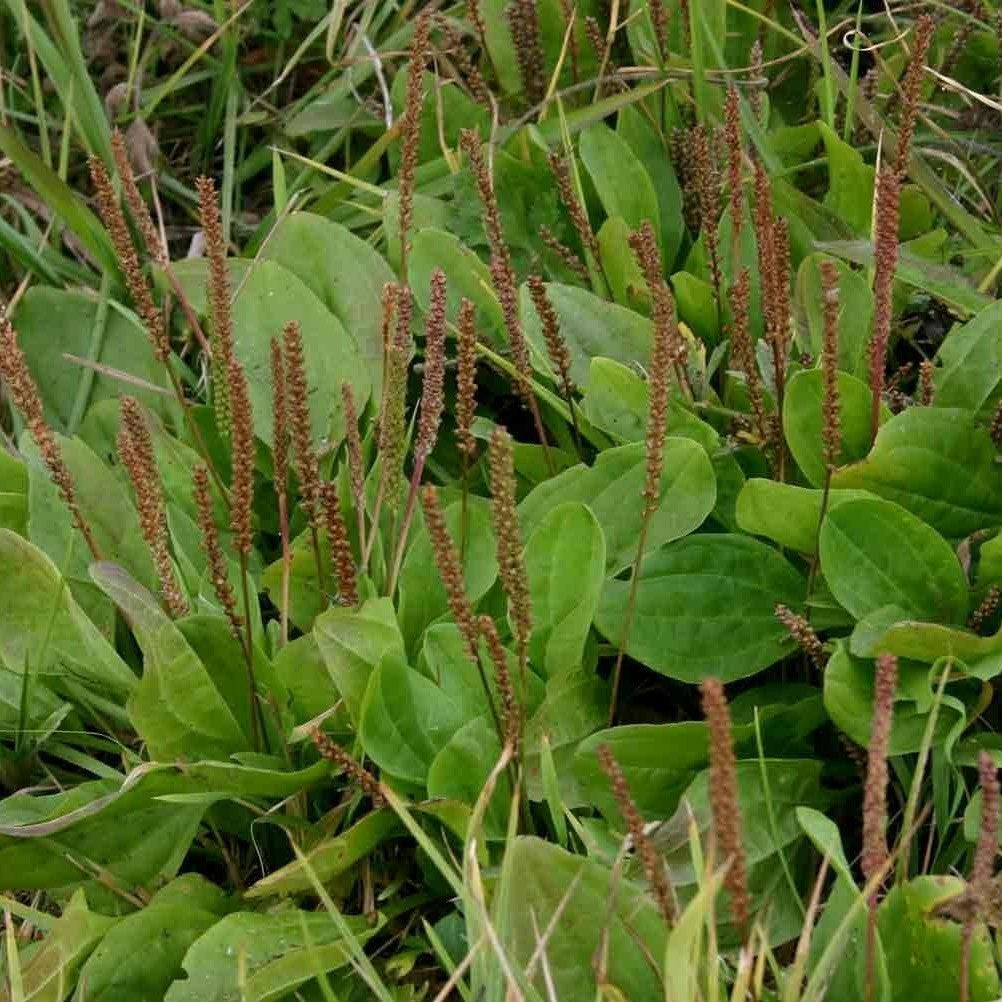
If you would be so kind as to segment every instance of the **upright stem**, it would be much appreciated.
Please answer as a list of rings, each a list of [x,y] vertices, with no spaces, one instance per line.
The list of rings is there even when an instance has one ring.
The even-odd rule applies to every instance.
[[[626,646],[632,622],[637,597],[642,559],[653,509],[649,505],[645,511],[638,541],[637,553],[632,570],[629,596],[620,639],[616,663],[614,667],[608,719],[608,726],[612,726],[615,720],[622,669]]]
[[[410,523],[412,518],[425,462],[426,454],[422,453],[416,457],[403,516],[400,524],[397,544],[387,586],[387,595],[392,597],[400,571],[405,550]]]
[[[326,579],[323,571],[322,556],[320,547],[318,530],[312,518],[310,524],[311,542],[315,561],[318,585],[322,598],[327,595]]]
[[[176,397],[187,425],[194,441],[196,449],[210,474],[225,503],[229,506],[229,492],[219,475],[212,461],[200,429],[191,414],[189,404],[185,397],[178,377],[168,362],[165,366]]]
[[[286,494],[283,490],[278,497],[282,558],[282,574],[280,607],[281,643],[283,647],[288,643],[288,632],[291,568],[291,555],[290,534],[288,514],[288,503]]]
[[[249,705],[252,747],[254,751],[259,751],[261,746],[261,712],[257,697],[255,676],[253,662],[253,649],[251,608],[247,554],[240,553],[240,570],[244,612],[244,652],[247,668]]]

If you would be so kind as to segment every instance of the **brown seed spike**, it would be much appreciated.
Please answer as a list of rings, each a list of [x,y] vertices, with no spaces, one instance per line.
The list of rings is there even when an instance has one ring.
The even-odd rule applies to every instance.
[[[888,757],[892,724],[894,695],[897,687],[898,664],[896,656],[882,653],[876,661],[873,709],[863,807],[863,841],[861,865],[864,876],[869,883],[889,859],[885,831],[887,815]]]
[[[283,329],[283,341],[289,402],[290,433],[302,507],[311,523],[317,527],[317,494],[319,487],[319,474],[317,458],[313,447],[312,430],[309,408],[308,382],[300,326],[291,320]]]
[[[536,0],[510,0],[506,10],[507,17],[525,94],[530,104],[535,105],[541,102],[545,94],[546,86],[545,65],[541,39]]]
[[[354,781],[372,801],[373,807],[379,808],[385,805],[385,800],[380,783],[372,774],[352,758],[350,754],[332,740],[318,727],[311,732],[311,738],[320,755],[332,763]]]
[[[872,397],[871,424],[871,441],[875,439],[878,430],[888,348],[891,330],[893,303],[893,284],[898,256],[898,235],[900,204],[900,181],[895,172],[885,167],[879,173],[877,178],[875,214],[876,218],[873,327],[868,349],[869,372]]]
[[[453,618],[462,636],[467,653],[471,661],[478,663],[478,630],[470,601],[466,593],[461,561],[448,531],[435,488],[427,484],[420,492],[425,521],[440,577],[444,586]]]
[[[816,667],[822,668],[826,661],[823,645],[814,629],[804,617],[796,614],[786,606],[778,603],[775,608],[776,619],[787,629],[791,637],[808,656]]]
[[[437,267],[432,274],[430,284],[429,308],[425,325],[424,375],[414,459],[423,461],[433,449],[438,435],[444,403],[445,344],[446,340],[446,276],[443,270]]]
[[[335,575],[338,585],[339,602],[343,605],[355,608],[359,602],[355,562],[345,524],[336,485],[332,483],[323,483],[320,487],[319,497],[330,547]]]
[[[743,190],[741,178],[742,158],[743,154],[742,147],[740,113],[740,99],[737,89],[732,85],[728,89],[725,105],[725,131],[728,159],[728,169],[729,203],[733,240],[736,245],[739,239],[743,222]]]
[[[482,615],[477,618],[478,629],[486,641],[489,654],[494,665],[497,690],[501,697],[501,714],[502,732],[506,743],[510,745],[513,752],[517,752],[520,740],[521,716],[510,673],[507,658],[496,627],[490,616]]]
[[[476,443],[472,431],[476,402],[476,351],[475,306],[471,300],[463,298],[460,305],[458,320],[456,429],[459,448],[468,461],[476,451]]]
[[[421,112],[423,100],[423,79],[428,53],[431,16],[427,10],[417,16],[410,52],[404,113],[401,123],[402,151],[398,179],[399,203],[399,225],[401,245],[401,274],[406,280],[409,251],[409,236],[413,220],[413,208],[414,186],[419,154]]]
[[[730,336],[731,366],[745,375],[746,390],[760,438],[764,444],[772,439],[772,427],[765,410],[763,388],[749,328],[750,272],[743,267],[730,291],[730,302],[732,318]]]
[[[87,161],[97,200],[99,211],[120,263],[128,290],[146,330],[157,359],[165,363],[170,355],[170,346],[161,311],[155,305],[150,288],[142,272],[137,253],[122,210],[114,191],[107,169],[102,161],[96,156],[91,156]]]
[[[199,527],[201,532],[203,549],[206,555],[209,575],[216,597],[228,620],[234,637],[240,640],[242,620],[236,611],[236,602],[232,586],[229,582],[227,564],[219,542],[218,531],[215,522],[208,470],[200,463],[194,470],[194,491]]]
[[[15,406],[21,415],[55,486],[95,560],[100,560],[101,556],[91,529],[80,508],[73,479],[54,434],[45,419],[41,396],[17,340],[17,335],[4,310],[0,305],[0,373],[5,381]]]
[[[125,138],[116,127],[112,133],[112,150],[117,170],[121,179],[124,198],[134,221],[143,239],[148,254],[161,268],[166,267],[169,262],[166,248],[154,224],[147,205],[140,192],[131,166]]]
[[[917,20],[915,32],[915,39],[908,67],[906,71],[902,86],[901,119],[898,132],[898,146],[895,170],[899,181],[907,175],[910,157],[911,144],[914,131],[925,62],[936,26],[936,20],[932,15],[924,14]]]
[[[935,395],[935,385],[934,381],[935,371],[935,365],[931,360],[927,359],[921,362],[919,372],[918,403],[922,406],[930,406],[933,404]]]
[[[121,425],[117,439],[119,455],[129,475],[135,495],[141,533],[150,551],[157,573],[165,608],[173,618],[181,618],[189,612],[188,602],[177,581],[170,555],[169,531],[163,491],[150,432],[138,403],[133,397],[123,396],[121,400]]]
[[[560,151],[553,151],[548,157],[548,164],[556,182],[560,199],[570,217],[582,246],[588,250],[597,262],[600,258],[600,252],[598,242],[585,209],[574,186],[566,159]]]
[[[664,921],[670,926],[674,924],[676,913],[674,896],[664,860],[648,835],[644,826],[643,819],[637,807],[622,769],[608,745],[602,744],[598,749],[599,764],[609,781],[614,799],[623,818],[633,846],[642,865],[647,882],[656,899]]]
[[[823,260],[820,266],[822,291],[823,325],[822,357],[821,362],[823,387],[822,422],[822,454],[826,467],[831,471],[838,463],[841,452],[841,407],[838,377],[839,319],[840,310],[838,269],[831,260]]]
[[[721,859],[729,864],[724,883],[729,894],[732,917],[743,942],[748,934],[749,903],[745,852],[743,847],[736,763],[733,747],[730,714],[722,683],[715,679],[705,679],[701,684],[702,708],[709,727],[710,769],[709,785],[714,837]]]
[[[701,231],[709,260],[711,277],[718,304],[721,300],[722,280],[717,231],[720,213],[720,198],[721,184],[719,171],[705,126],[698,125],[691,131],[693,166],[699,209]]]
[[[411,347],[410,327],[412,304],[409,289],[403,284],[396,286],[396,332],[390,342],[385,365],[385,375],[380,413],[378,448],[381,466],[381,487],[390,506],[395,509],[399,500],[401,478],[406,442],[406,403],[407,381]]]
[[[217,421],[224,432],[230,432],[230,407],[228,389],[229,369],[234,357],[230,291],[225,244],[215,184],[211,178],[199,177],[195,182],[199,200],[200,223],[204,237],[209,268],[207,283],[209,310],[212,323],[211,339],[213,383]]]
[[[358,422],[358,415],[353,391],[350,383],[344,382],[341,387],[343,408],[346,428],[346,439],[349,473],[353,496],[359,507],[363,503],[365,474],[361,441]]]
[[[227,384],[232,423],[231,437],[232,469],[230,524],[235,548],[244,558],[248,557],[252,549],[252,513],[255,449],[253,419],[246,376],[240,363],[234,358],[229,364]]]
[[[566,396],[570,400],[573,389],[570,367],[571,363],[570,353],[560,331],[559,318],[549,299],[544,283],[538,275],[530,275],[527,281],[533,304],[540,319],[544,341],[551,361],[558,375]]]
[[[494,528],[497,541],[497,552],[500,580],[509,600],[517,646],[520,667],[524,673],[527,663],[529,642],[532,630],[531,601],[517,509],[515,472],[511,438],[503,427],[497,426],[489,439],[489,455],[488,459]]]

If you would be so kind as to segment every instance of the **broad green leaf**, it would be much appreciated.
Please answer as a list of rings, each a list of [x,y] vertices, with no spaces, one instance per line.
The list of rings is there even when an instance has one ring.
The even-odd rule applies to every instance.
[[[660,242],[663,260],[669,271],[677,256],[685,234],[682,193],[665,140],[652,123],[636,106],[627,106],[618,112],[616,132],[626,143],[645,169],[655,189],[660,213]]]
[[[98,893],[111,897],[94,874],[96,867],[105,870],[121,887],[153,888],[160,879],[174,876],[195,837],[205,806],[164,803],[160,797],[191,790],[192,782],[179,773],[164,770],[144,771],[142,766],[122,781],[109,779],[82,782],[62,793],[38,796],[23,791],[0,802],[0,889],[21,891],[65,889],[84,886],[92,901]],[[112,897],[120,909],[124,902]]]
[[[675,299],[679,320],[690,328],[697,337],[709,346],[716,345],[721,338],[720,317],[712,284],[701,279],[685,271],[678,271],[671,276],[671,286]]]
[[[747,533],[766,537],[782,546],[807,554],[812,554],[816,551],[824,491],[800,487],[763,478],[753,478],[745,482],[737,499],[736,516],[738,526]],[[835,490],[829,492],[827,510],[830,511],[849,500],[871,497],[866,491]]]
[[[834,724],[859,746],[866,747],[871,737],[875,670],[873,661],[851,656],[844,643],[839,642],[825,670],[824,683],[824,699],[825,707]],[[893,756],[916,752],[922,745],[933,700],[933,686],[928,665],[902,659],[899,663],[899,681],[895,692],[894,709],[889,751]],[[933,740],[937,745],[944,740],[958,720],[957,707],[944,701],[939,710]]]
[[[80,971],[81,998],[93,1002],[160,1002],[173,981],[181,975],[182,960],[190,945],[219,920],[225,909],[225,900],[219,890],[193,873],[171,883],[155,896],[147,907],[123,918],[108,932]],[[193,878],[205,885],[187,888]]]
[[[632,798],[645,819],[666,819],[673,813],[681,796],[708,762],[708,732],[706,722],[694,720],[668,724],[638,724],[622,725],[593,734],[578,745],[574,759],[574,766],[579,782],[591,801],[609,818],[619,823],[620,815],[606,775],[599,766],[597,749],[606,744],[612,751],[628,782]]]
[[[804,604],[806,585],[804,579],[775,549],[748,537],[733,535],[694,536],[663,548],[643,561],[634,617],[625,649],[629,655],[657,672],[691,683],[711,676],[727,681],[751,675],[780,659],[788,650],[786,630],[777,622],[774,612],[777,602],[796,609]],[[596,626],[611,643],[620,643],[630,587],[626,580],[609,580],[606,585],[596,618]]]
[[[561,334],[570,354],[572,380],[579,388],[588,389],[591,363],[596,356],[611,358],[630,366],[645,366],[649,364],[652,348],[652,330],[650,321],[639,313],[607,301],[577,286],[548,283],[546,287],[548,297],[558,317]],[[542,360],[548,357],[540,323],[526,285],[520,290],[520,307],[526,335]]]
[[[898,607],[888,606],[877,610],[857,623],[850,639],[850,648],[854,654],[863,657],[874,657],[883,652],[928,663],[932,663],[942,657],[956,658],[963,662],[969,673],[981,676],[982,670],[990,670],[1002,648],[1002,633],[992,637],[982,637],[963,627],[953,627],[905,618],[907,614]]]
[[[411,239],[426,229],[447,230],[452,220],[451,205],[445,201],[416,192],[413,196],[413,212]],[[394,271],[399,271],[401,264],[400,203],[399,191],[390,191],[385,195],[382,205],[382,213],[386,260]]]
[[[478,802],[490,775],[501,756],[501,746],[494,723],[482,716],[469,721],[457,730],[435,757],[428,772],[427,786],[429,797],[451,799],[473,806]],[[488,804],[484,819],[485,833],[488,838],[503,839],[507,829],[511,797],[511,784],[507,773],[502,773],[498,779],[495,791]]]
[[[154,597],[113,564],[94,564],[91,572],[95,581],[116,604],[128,622],[144,655],[144,670],[138,688],[130,698],[128,709],[133,724],[147,744],[151,757],[164,761],[182,758],[226,758],[229,754],[250,749],[250,743],[212,676],[200,660],[178,627],[163,611]]]
[[[604,451],[599,454],[593,467],[579,465],[539,485],[523,501],[519,509],[523,532],[532,533],[556,503],[577,501],[589,507],[600,525],[606,540],[607,574],[615,575],[634,562],[643,518],[642,492],[645,479],[645,449],[642,442]],[[645,553],[649,554],[666,543],[691,533],[701,525],[713,508],[716,496],[714,471],[704,449],[690,440],[668,436],[664,449],[664,466],[659,503],[649,523]]]
[[[530,661],[545,675],[551,676],[581,667],[585,644],[604,581],[606,559],[604,538],[601,527],[589,509],[582,504],[568,503],[557,507],[539,524],[526,544],[525,557],[532,609],[532,633],[530,643]]]
[[[272,663],[276,674],[290,695],[292,702],[292,711],[297,724],[307,722],[327,711],[337,703],[340,697],[339,691],[328,669],[314,632],[294,639],[277,650]]]
[[[833,487],[864,489],[903,506],[947,538],[961,537],[1002,521],[1002,467],[997,461],[996,450],[987,431],[974,425],[972,412],[943,408],[914,407],[894,416],[881,428],[872,451],[864,461],[835,473]]]
[[[583,409],[588,420],[621,442],[640,442],[645,440],[649,409],[649,385],[632,368],[610,358],[596,357],[591,360],[587,392],[584,399]],[[720,438],[715,429],[698,417],[673,393],[669,399],[667,422],[669,434],[681,438],[689,438],[701,445],[711,457],[720,444]]]
[[[60,436],[56,439],[73,479],[77,502],[90,528],[102,558],[119,564],[148,589],[158,588],[157,578],[150,551],[141,534],[131,486],[127,488],[80,438],[67,439]],[[26,433],[22,438],[22,453],[26,456],[29,478],[28,537],[59,566],[70,583],[76,599],[106,635],[110,635],[111,611],[106,600],[95,589],[88,570],[93,557],[31,440]]]
[[[41,286],[29,289],[18,305],[13,321],[18,332],[18,342],[36,379],[48,422],[56,431],[65,431],[75,408],[81,384],[85,379],[93,379],[86,401],[89,405],[127,392],[164,417],[168,414],[170,397],[135,385],[126,386],[118,379],[99,371],[93,372],[66,357],[70,355],[85,359],[168,391],[169,383],[165,369],[155,358],[147,334],[135,316],[115,304],[109,306],[102,332],[96,336],[97,300],[82,293]],[[100,347],[95,355],[91,350],[95,344]]]
[[[822,204],[834,212],[858,234],[869,233],[874,188],[875,168],[864,162],[861,153],[840,138],[825,122],[819,121],[818,126],[828,159],[829,188]]]
[[[90,911],[83,892],[78,892],[68,903],[59,918],[40,944],[21,965],[21,978],[24,996],[15,996],[7,982],[0,989],[0,1002],[62,1002],[76,984],[82,966],[108,930],[114,926],[116,920]]]
[[[398,613],[401,631],[408,652],[415,651],[426,628],[449,611],[448,599],[437,566],[427,529],[423,526],[414,532],[401,571],[399,583],[400,596]],[[461,552],[465,586],[470,601],[476,603],[490,590],[497,576],[496,542],[492,526],[490,503],[481,498],[469,496],[466,509],[466,548],[462,552],[463,506],[460,500],[445,507],[444,517],[456,551]]]
[[[877,925],[884,950],[895,1002],[906,1002],[918,998],[932,1002],[952,1002],[961,996],[960,984],[962,924],[952,918],[937,913],[937,909],[964,891],[966,886],[962,878],[951,876],[921,876],[891,890],[878,909]],[[970,945],[968,999],[972,1002],[991,1002],[998,997],[1001,989],[991,934],[982,922],[976,922]]]
[[[371,675],[361,708],[359,736],[366,753],[380,768],[401,779],[423,785],[435,756],[465,721],[462,711],[438,686],[410,667],[398,654],[387,654]]]
[[[737,762],[736,770],[743,842],[749,867],[772,858],[803,836],[795,809],[802,806],[825,808],[831,797],[821,784],[822,761],[812,759],[763,759]],[[652,833],[653,842],[664,852],[675,883],[681,886],[696,882],[697,878],[690,855],[689,827],[693,820],[701,833],[709,834],[712,824],[709,770],[703,770],[690,784],[675,815]]]
[[[295,320],[301,328],[307,377],[311,427],[315,445],[330,438],[337,443],[343,435],[343,419],[340,386],[347,382],[352,386],[357,406],[362,409],[370,394],[373,366],[369,346],[362,348],[356,338],[366,334],[365,330],[349,331],[309,286],[295,274],[274,261],[267,260],[256,263],[235,292],[233,307],[234,346],[236,355],[245,367],[257,438],[271,444],[273,431],[273,400],[270,364],[270,341],[281,337],[284,325]]]
[[[596,124],[585,130],[580,136],[579,147],[580,156],[608,217],[622,217],[631,229],[635,230],[646,220],[652,224],[657,233],[660,229],[660,209],[652,181],[646,170],[625,139],[604,124]]]
[[[500,898],[502,905],[495,919],[499,935],[521,969],[537,951],[540,931],[553,927],[546,947],[546,963],[557,999],[589,999],[599,997],[593,960],[601,943],[607,943],[606,992],[612,985],[627,999],[661,998],[662,990],[656,966],[650,963],[649,957],[662,957],[667,929],[647,891],[611,871],[597,861],[568,852],[534,837],[520,836],[508,846],[502,878],[511,882],[511,890]],[[538,964],[532,981],[545,996],[543,966]]]
[[[382,809],[370,813],[338,835],[322,840],[305,854],[306,863],[296,860],[265,876],[249,888],[245,896],[247,900],[312,892],[314,885],[307,867],[321,884],[326,884],[372,853],[378,846],[401,829],[400,823],[393,811]]]
[[[136,677],[78,606],[56,567],[43,552],[21,537],[5,529],[0,529],[0,619],[5,627],[0,633],[0,655],[7,670],[19,675],[27,668],[43,676],[66,677],[77,681],[120,702],[137,687]]]
[[[273,914],[260,914],[244,911],[226,916],[195,941],[185,954],[183,965],[186,976],[175,981],[164,997],[164,1002],[267,1002],[287,997],[297,986],[313,979],[317,974],[344,966],[349,962],[350,953],[334,921],[327,914],[291,909]],[[344,918],[352,935],[362,943],[379,927],[368,927],[366,916]]]
[[[997,302],[982,310],[966,323],[955,327],[948,333],[937,354],[939,363],[934,376],[935,393],[934,402],[937,407],[956,408],[977,411],[984,405],[1002,377],[1002,364],[999,329],[1002,324],[1002,302]]]
[[[822,456],[823,398],[823,380],[820,368],[798,372],[787,384],[782,415],[784,435],[792,455],[812,486],[822,487],[825,479],[825,465]],[[841,450],[835,464],[841,466],[863,459],[870,450],[872,396],[868,386],[853,376],[840,372],[838,378],[840,406]],[[881,414],[885,417],[890,414],[884,407]]]
[[[838,276],[839,304],[838,333],[838,363],[840,369],[862,380],[867,376],[866,349],[870,335],[873,304],[873,296],[864,276],[840,260],[816,252],[805,258],[798,269],[796,280],[796,301],[806,318],[809,350],[814,358],[820,358],[823,338],[823,301],[820,263],[827,260],[836,266]]]
[[[613,302],[628,309],[638,309],[649,297],[641,268],[628,242],[632,230],[621,217],[610,217],[603,224],[596,235],[599,247],[603,273],[612,294]]]
[[[279,221],[263,245],[260,258],[277,262],[300,279],[323,303],[351,335],[358,347],[360,367],[366,372],[374,396],[378,396],[382,373],[381,301],[384,283],[394,281],[395,276],[379,253],[369,244],[344,227],[323,217],[306,212],[298,212]]]
[[[437,268],[442,268],[447,276],[447,314],[456,316],[462,296],[468,298],[475,304],[478,330],[493,336],[503,329],[504,323],[500,305],[494,293],[489,270],[476,253],[468,248],[452,233],[429,227],[413,234],[409,264],[410,283],[417,297],[427,296],[431,274]]]
[[[385,655],[404,656],[403,640],[389,599],[369,599],[357,611],[335,606],[316,619],[313,634],[330,676],[347,707],[352,720],[357,726],[360,720],[363,700],[372,674]]]
[[[27,468],[24,462],[4,450],[0,452],[0,528],[7,528],[23,536],[27,536],[28,505],[28,493],[29,481]]]
[[[827,513],[821,529],[819,550],[822,569],[829,587],[838,601],[859,620],[886,605],[894,605],[915,619],[951,624],[964,623],[968,607],[968,589],[963,571],[951,547],[936,531],[896,504],[878,498],[849,500]]]

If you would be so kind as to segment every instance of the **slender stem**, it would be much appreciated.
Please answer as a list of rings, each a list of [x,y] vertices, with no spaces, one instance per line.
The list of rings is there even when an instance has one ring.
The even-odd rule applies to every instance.
[[[278,497],[278,501],[282,558],[282,573],[280,606],[281,644],[284,648],[288,641],[289,603],[290,598],[291,556],[290,533],[288,514],[288,501],[286,492],[282,491]]]
[[[555,473],[555,469],[549,449],[549,447],[537,401],[535,395],[528,389],[527,397],[530,410],[542,448],[544,458],[548,471],[551,476]]]
[[[364,555],[367,551],[364,486],[362,491],[354,495],[354,499],[356,508],[357,527],[359,542],[359,552]]]
[[[325,576],[323,572],[323,568],[322,557],[319,540],[319,534],[314,519],[311,518],[310,524],[311,542],[313,551],[317,575],[317,580],[322,599],[327,596],[327,590]]]
[[[387,586],[387,595],[392,598],[402,564],[405,550],[410,523],[412,519],[427,453],[421,453],[416,457],[403,516],[400,524],[397,544]]]
[[[830,497],[831,482],[833,471],[832,466],[827,466],[826,471],[821,504],[815,538],[814,551],[809,572],[806,594],[807,609],[809,618],[810,603],[812,596],[820,560],[819,554],[821,526],[827,511]]]
[[[462,479],[460,541],[460,552],[461,560],[465,561],[468,543],[469,525],[469,458],[464,450],[462,461]]]
[[[579,459],[582,459],[582,442],[573,397],[572,388],[569,381],[565,379],[563,381],[563,390],[570,414],[571,418],[573,436],[576,450]]]
[[[361,566],[367,571],[370,558],[376,537],[378,536],[379,522],[382,504],[385,493],[385,484],[384,477],[382,474],[378,484],[373,516],[370,525],[370,530],[365,547],[362,552]]]
[[[615,720],[622,669],[626,646],[632,622],[638,589],[641,566],[651,517],[654,509],[649,505],[645,510],[644,516],[638,540],[637,554],[632,568],[630,591],[619,644],[616,663],[614,667],[608,719],[608,726],[612,726]]]
[[[244,653],[247,667],[250,722],[252,747],[254,751],[259,751],[261,746],[260,707],[257,700],[256,685],[253,663],[253,648],[251,608],[247,554],[240,553],[240,572],[244,611]]]
[[[184,395],[178,376],[168,362],[165,365],[174,393],[181,408],[183,416],[191,434],[200,457],[206,466],[227,507],[229,506],[229,492],[222,480],[212,461],[200,429],[191,414],[189,404]]]

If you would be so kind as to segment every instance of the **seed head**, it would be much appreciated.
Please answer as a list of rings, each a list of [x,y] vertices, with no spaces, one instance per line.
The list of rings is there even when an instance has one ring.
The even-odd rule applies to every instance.
[[[386,500],[395,509],[399,499],[399,488],[406,441],[406,395],[411,343],[409,330],[412,311],[412,303],[409,289],[402,284],[397,286],[396,332],[391,340],[385,367],[378,446],[381,465],[381,474]]]
[[[494,622],[489,616],[484,615],[477,617],[477,625],[480,633],[486,641],[489,654],[494,665],[497,689],[501,699],[501,723],[505,742],[511,746],[513,752],[517,752],[520,740],[521,724],[521,713],[508,667],[507,658]]]
[[[313,526],[320,527],[317,518],[317,495],[319,487],[319,473],[317,457],[313,447],[311,423],[309,409],[308,383],[301,331],[298,322],[290,321],[283,328],[283,343],[289,404],[290,433],[302,507]]]
[[[200,463],[194,470],[194,491],[199,527],[201,532],[203,549],[206,555],[209,575],[216,597],[229,622],[232,634],[239,640],[243,621],[236,611],[236,602],[232,586],[229,582],[227,564],[219,542],[218,530],[215,524],[208,469]]]
[[[149,285],[143,275],[136,250],[123,212],[116,196],[106,166],[97,156],[90,156],[88,165],[97,200],[99,211],[120,263],[129,293],[146,330],[155,354],[159,361],[166,363],[170,353],[170,346],[161,311],[155,305]]]
[[[332,562],[338,586],[339,599],[342,605],[354,607],[359,603],[355,563],[343,516],[336,485],[325,481],[320,487],[319,497],[332,557]]]
[[[742,939],[746,938],[749,909],[745,852],[743,846],[736,766],[728,705],[722,684],[717,679],[705,679],[701,684],[702,707],[709,729],[710,772],[709,781],[713,831],[719,853],[729,864],[724,883],[729,893],[732,917]]]
[[[968,625],[973,632],[980,633],[986,623],[997,611],[1002,600],[1002,588],[994,584],[989,589],[981,603],[968,619]]]
[[[750,274],[748,268],[742,268],[730,290],[730,304],[732,317],[730,335],[731,366],[743,373],[749,401],[759,434],[763,444],[772,439],[772,427],[765,410],[763,388],[749,328]]]
[[[884,384],[884,376],[891,329],[893,302],[892,298],[894,277],[898,255],[898,231],[900,204],[900,182],[896,173],[887,167],[878,173],[876,191],[876,207],[873,329],[868,348],[870,384],[872,395],[871,438],[875,438],[879,422],[880,407]]]
[[[520,665],[524,669],[527,663],[528,649],[532,628],[531,606],[527,573],[525,564],[517,509],[515,472],[511,438],[503,427],[497,426],[490,437],[488,457],[494,528],[497,541],[497,552],[500,580],[509,600]]]
[[[318,727],[311,732],[311,738],[320,755],[341,770],[369,796],[374,807],[379,808],[385,806],[385,798],[382,793],[379,781],[353,758],[347,751],[331,739]]]
[[[906,176],[910,157],[910,149],[916,121],[918,105],[925,62],[936,26],[935,17],[926,13],[920,17],[916,23],[915,38],[910,59],[902,85],[901,118],[898,131],[898,147],[895,168],[899,181]]]
[[[141,533],[150,550],[157,573],[165,608],[173,618],[181,618],[189,612],[188,602],[177,581],[170,555],[168,522],[162,487],[151,436],[140,406],[134,398],[124,395],[121,399],[121,424],[117,439],[119,455],[128,473],[135,493]]]
[[[570,400],[573,389],[570,369],[571,363],[570,353],[560,331],[559,318],[548,297],[545,285],[538,275],[529,275],[528,286],[533,303],[540,320],[544,341],[551,361],[558,375],[566,396]]]
[[[416,457],[425,458],[432,451],[438,435],[444,403],[444,386],[446,323],[446,275],[440,268],[432,272],[429,307],[425,328],[424,376],[416,443]]]
[[[930,406],[934,403],[935,391],[934,377],[935,371],[935,365],[931,360],[927,359],[920,362],[919,373],[919,384],[918,403],[923,406]]]
[[[536,4],[537,0],[511,0],[506,9],[507,17],[521,76],[524,92],[530,104],[535,105],[542,101],[546,88],[545,66]]]
[[[783,604],[777,604],[775,608],[775,614],[778,621],[786,628],[790,635],[798,645],[810,658],[815,667],[822,668],[827,661],[822,644],[816,632],[805,618],[795,613]]]
[[[142,237],[148,254],[159,267],[166,267],[169,262],[166,248],[154,224],[147,205],[138,188],[129,157],[126,140],[118,128],[114,128],[111,139],[113,155],[122,184],[123,194],[130,213]]]
[[[701,229],[709,260],[712,280],[719,304],[722,286],[722,276],[719,256],[717,230],[720,213],[721,182],[719,169],[714,156],[707,131],[702,125],[697,125],[691,131],[691,147]]]
[[[439,574],[446,592],[452,615],[462,637],[470,660],[477,664],[478,658],[478,630],[472,606],[466,593],[462,568],[459,556],[449,535],[444,516],[440,508],[436,491],[432,485],[426,485],[420,492],[425,521]]]
[[[864,876],[868,882],[878,873],[888,859],[888,851],[885,832],[887,813],[888,756],[893,715],[893,702],[897,684],[898,666],[897,657],[883,653],[876,659],[873,711],[863,806],[863,842],[861,865]]]
[[[413,201],[415,178],[419,155],[421,112],[423,100],[423,76],[428,53],[431,16],[427,10],[417,16],[410,53],[404,113],[401,123],[402,151],[398,179],[399,203],[399,224],[401,244],[402,274],[406,279],[409,248],[409,235],[413,218]]]
[[[740,100],[737,89],[732,85],[728,89],[725,105],[725,132],[728,157],[728,171],[729,203],[733,238],[736,245],[738,241],[743,223],[743,191],[741,178],[742,156],[742,147],[740,113]]]
[[[471,300],[463,298],[460,305],[458,320],[456,429],[459,448],[468,459],[476,452],[476,443],[472,431],[476,402],[476,348],[475,307]]]
[[[546,225],[540,225],[539,230],[540,238],[544,246],[549,250],[575,275],[586,283],[589,279],[587,268],[575,251],[560,241]]]
[[[561,151],[555,149],[548,157],[548,163],[557,185],[559,197],[570,217],[582,246],[590,251],[596,261],[600,259],[599,245],[586,211],[578,195],[572,180],[569,167],[566,159]]]
[[[664,921],[670,926],[674,924],[676,916],[675,899],[664,860],[646,832],[642,817],[637,807],[622,769],[608,745],[599,745],[598,753],[599,763],[610,783],[613,796],[626,825],[633,847],[642,865],[647,883],[655,897]]]
[[[20,413],[55,486],[95,560],[102,559],[92,532],[79,506],[73,479],[53,432],[45,420],[42,400],[17,339],[17,335],[4,310],[0,306],[0,373],[5,381],[15,406]]]
[[[200,223],[204,237],[209,268],[207,284],[209,311],[212,323],[211,340],[213,385],[216,393],[215,402],[217,420],[224,431],[230,432],[229,370],[234,357],[230,292],[225,245],[215,185],[211,178],[201,177],[195,180],[199,201]]]
[[[231,457],[232,469],[230,523],[235,548],[240,555],[246,558],[252,550],[252,512],[255,453],[253,422],[248,386],[243,368],[234,357],[229,364],[227,384],[232,418],[231,441]]]

